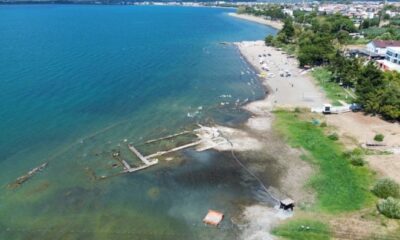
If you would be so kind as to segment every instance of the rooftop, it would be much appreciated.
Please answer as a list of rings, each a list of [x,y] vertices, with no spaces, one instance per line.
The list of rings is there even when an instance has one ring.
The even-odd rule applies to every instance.
[[[386,48],[389,50],[389,49],[395,52],[400,52],[400,47],[390,47]]]
[[[371,42],[375,45],[375,47],[381,48],[392,47],[400,47],[400,41],[388,40],[375,40]]]

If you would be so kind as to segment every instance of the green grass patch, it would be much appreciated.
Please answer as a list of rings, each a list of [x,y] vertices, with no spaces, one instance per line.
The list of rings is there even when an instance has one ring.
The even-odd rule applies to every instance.
[[[299,240],[323,240],[330,239],[330,232],[328,226],[320,221],[304,219],[300,219],[296,220],[293,220],[284,224],[280,225],[271,232],[278,236],[284,237],[288,239]]]
[[[314,159],[315,165],[319,167],[318,173],[311,178],[310,185],[316,190],[318,200],[315,208],[330,212],[341,212],[357,210],[361,208],[367,203],[372,203],[373,196],[368,189],[370,184],[371,174],[366,168],[352,166],[344,154],[343,148],[340,143],[330,140],[324,133],[322,128],[313,125],[310,121],[302,120],[300,114],[281,110],[275,112],[277,118],[275,123],[275,127],[288,138],[289,143],[295,147],[300,147],[308,151],[311,157]]]
[[[331,102],[334,106],[339,106],[343,105],[338,101],[341,100],[347,102],[349,101],[346,98],[348,95],[344,89],[337,83],[336,82],[332,82],[331,79],[332,73],[327,70],[326,68],[320,67],[319,68],[315,68],[313,72],[312,70],[312,75],[314,78],[323,89],[324,90],[327,97]]]

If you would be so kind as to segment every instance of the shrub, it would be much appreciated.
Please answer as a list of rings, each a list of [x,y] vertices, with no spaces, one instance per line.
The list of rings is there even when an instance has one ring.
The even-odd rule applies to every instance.
[[[384,138],[384,135],[382,134],[376,134],[374,138],[375,141],[382,142]]]
[[[339,137],[337,133],[333,133],[331,134],[327,137],[331,140],[335,141],[339,139]]]
[[[360,156],[352,156],[350,160],[350,163],[354,166],[364,166],[365,163],[362,157]]]
[[[372,190],[373,193],[377,196],[381,198],[385,198],[392,197],[396,198],[400,197],[400,185],[390,179],[381,179],[377,181]]]
[[[363,149],[359,148],[356,148],[352,150],[352,155],[356,155],[359,156],[363,155],[364,151],[363,153]]]
[[[297,106],[294,110],[294,112],[299,113],[301,112],[301,109],[298,107]]]
[[[268,46],[273,46],[274,45],[273,40],[274,42],[274,37],[272,35],[268,35],[265,39],[265,45]]]
[[[380,200],[377,205],[378,211],[382,214],[389,218],[391,218],[400,219],[400,200],[395,199],[391,197],[388,198],[383,200]]]
[[[355,166],[362,166],[366,163],[365,162],[363,159],[363,150],[360,149],[360,148],[356,148],[351,151],[346,151],[348,152],[343,153],[343,156],[348,159],[349,159],[350,163]]]
[[[326,122],[322,122],[320,125],[320,127],[327,127],[327,123]]]

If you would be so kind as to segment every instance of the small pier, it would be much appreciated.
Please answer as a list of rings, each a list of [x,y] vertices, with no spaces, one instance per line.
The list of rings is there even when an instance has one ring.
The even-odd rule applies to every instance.
[[[132,144],[128,144],[128,146],[129,150],[135,154],[141,161],[147,165],[151,164],[149,163],[151,162],[139,152]]]
[[[146,156],[146,158],[152,158],[160,156],[171,153],[176,151],[183,150],[183,149],[195,146],[203,142],[202,141],[201,139],[200,141],[198,141],[191,143],[180,146],[169,150],[156,152],[156,153]]]
[[[138,171],[149,167],[157,164],[158,163],[158,159],[148,159],[141,154],[132,144],[128,144],[128,146],[129,150],[137,156],[144,164],[144,165],[134,168],[135,167],[131,167],[127,161],[123,160],[121,160],[122,164],[123,164],[124,170],[123,172],[129,172],[129,173]]]
[[[15,182],[8,185],[9,188],[15,188],[20,186],[25,182],[35,175],[37,173],[41,171],[48,166],[48,162],[46,162],[36,167],[31,170],[26,174],[17,178]]]
[[[189,131],[184,131],[174,134],[169,135],[164,137],[162,137],[155,139],[149,140],[145,142],[147,144],[152,143],[163,140],[176,137],[182,135],[192,133]]]
[[[133,166],[126,160],[122,157],[119,151],[112,154],[115,159],[119,162],[119,166],[122,166],[122,171],[116,174],[109,176],[103,176],[99,179],[107,179],[105,178],[121,175],[119,174],[131,173],[145,169],[155,165],[159,163],[158,157],[176,152],[185,149],[193,147],[197,147],[197,151],[203,151],[214,147],[218,145],[225,144],[227,143],[227,140],[220,134],[218,129],[211,127],[207,127],[199,125],[200,128],[195,129],[192,131],[187,131],[187,130],[172,134],[166,136],[145,141],[144,144],[149,144],[168,139],[171,139],[182,135],[189,134],[193,134],[197,136],[197,139],[195,139],[191,142],[166,150],[161,150],[150,154],[145,156],[132,144],[127,144],[128,149],[143,163],[138,166]]]

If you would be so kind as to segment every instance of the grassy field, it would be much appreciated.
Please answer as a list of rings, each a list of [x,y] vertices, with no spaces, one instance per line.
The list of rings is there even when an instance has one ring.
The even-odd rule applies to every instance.
[[[339,106],[343,105],[338,101],[341,100],[348,103],[350,103],[348,101],[352,98],[346,99],[348,95],[344,89],[338,84],[330,81],[331,75],[331,74],[327,69],[323,68],[315,68],[312,74],[314,78],[323,89],[324,90],[327,97],[331,101],[334,106]]]
[[[330,234],[329,229],[327,225],[319,221],[306,219],[297,219],[286,223],[279,226],[272,231],[273,234],[293,240],[325,240],[330,238]]]
[[[371,174],[367,168],[352,166],[349,161],[343,154],[343,148],[339,143],[328,138],[321,127],[312,124],[311,119],[305,120],[304,117],[307,113],[299,113],[280,110],[275,112],[276,119],[275,124],[276,129],[282,133],[287,138],[290,145],[302,148],[306,150],[319,170],[315,176],[312,176],[309,184],[316,191],[317,199],[315,210],[319,210],[331,213],[335,213],[351,211],[361,209],[367,202],[371,202],[372,196],[368,189],[371,179]]]

